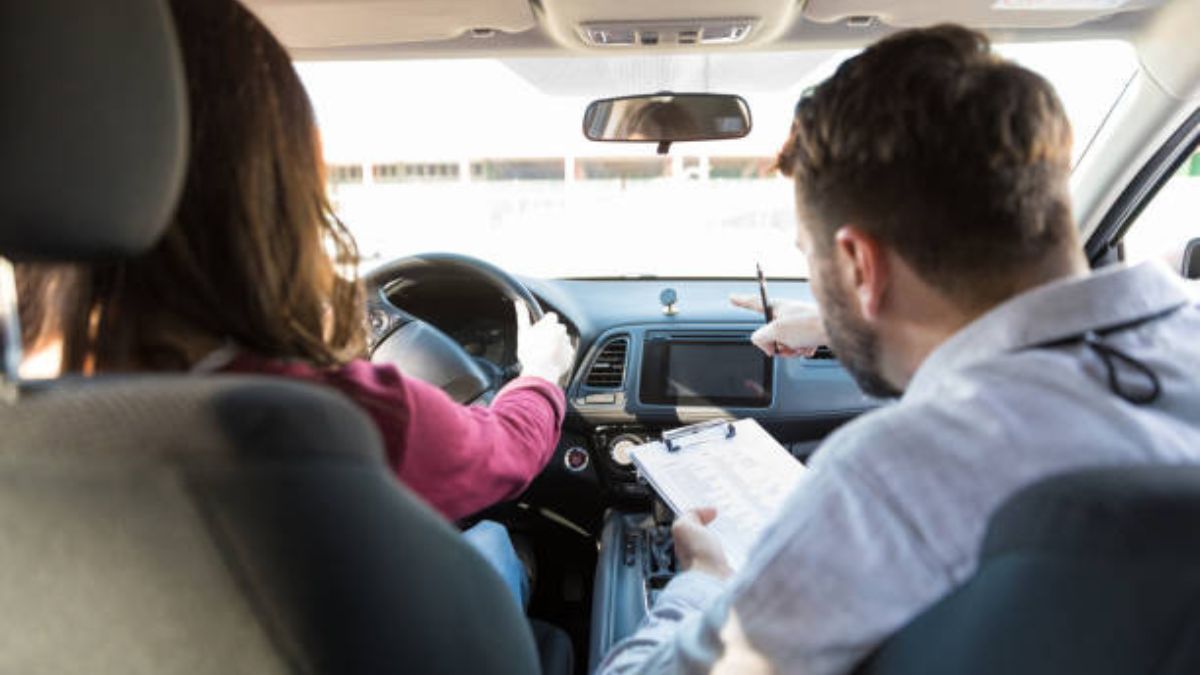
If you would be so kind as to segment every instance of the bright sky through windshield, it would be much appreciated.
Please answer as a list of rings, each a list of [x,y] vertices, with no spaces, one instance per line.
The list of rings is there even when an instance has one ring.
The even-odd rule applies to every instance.
[[[395,257],[434,250],[459,252],[485,258],[517,273],[553,277],[650,275],[748,277],[759,260],[771,276],[804,276],[803,258],[794,248],[794,221],[789,182],[766,174],[766,168],[787,133],[792,109],[802,89],[827,77],[850,52],[812,51],[808,52],[641,57],[302,63],[297,65],[316,106],[339,214],[359,239],[366,268]],[[593,98],[665,90],[735,93],[748,99],[755,127],[747,139],[675,145],[666,159],[655,156],[653,144],[606,144],[586,141],[581,132],[582,111]],[[1002,46],[1000,51],[1045,75],[1058,89],[1075,126],[1078,153],[1115,100],[1134,68],[1132,50],[1118,42]]]

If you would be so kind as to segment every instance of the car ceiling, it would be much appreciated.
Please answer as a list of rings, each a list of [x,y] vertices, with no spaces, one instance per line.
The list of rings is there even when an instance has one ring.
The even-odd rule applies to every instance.
[[[982,29],[1003,40],[1083,39],[1133,36],[1165,0],[657,0],[640,0],[244,0],[300,59],[429,58],[464,56],[536,56],[644,54],[687,51],[784,50],[857,46],[868,42],[893,29],[953,21]],[[580,33],[586,25],[624,23],[634,26],[662,22],[679,25],[717,19],[750,19],[754,26],[743,43],[736,45],[685,45],[661,43],[651,46],[594,47],[586,44]]]

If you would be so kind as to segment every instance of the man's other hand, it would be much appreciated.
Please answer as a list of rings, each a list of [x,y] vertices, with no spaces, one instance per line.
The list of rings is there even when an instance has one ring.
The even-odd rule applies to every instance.
[[[716,518],[717,512],[715,508],[701,508],[685,513],[676,519],[672,527],[672,531],[676,556],[683,571],[699,571],[724,580],[734,573],[729,566],[719,541],[706,526]]]
[[[828,343],[818,306],[811,302],[786,300],[775,300],[770,303],[774,316],[774,320],[758,329],[751,337],[752,342],[768,355],[789,357],[798,356],[811,357],[817,348]],[[761,298],[753,295],[730,295],[732,305],[764,315]]]

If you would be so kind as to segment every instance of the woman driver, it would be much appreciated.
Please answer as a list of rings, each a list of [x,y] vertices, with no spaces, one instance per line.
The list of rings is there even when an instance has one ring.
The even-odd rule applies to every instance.
[[[195,370],[278,375],[333,386],[361,405],[382,432],[389,463],[398,478],[449,519],[462,518],[519,493],[546,465],[556,445],[565,408],[564,394],[555,383],[573,362],[573,351],[563,327],[552,314],[520,334],[518,352],[524,375],[503,388],[489,408],[460,406],[435,387],[403,376],[395,367],[363,361],[365,339],[364,294],[355,272],[357,252],[351,236],[333,214],[326,197],[322,160],[312,106],[285,50],[257,19],[232,0],[172,1],[188,83],[191,151],[184,190],[172,225],[153,250],[135,259],[107,264],[44,267],[23,266],[20,273],[30,324],[27,337],[35,345],[61,342],[62,370],[88,373]]]

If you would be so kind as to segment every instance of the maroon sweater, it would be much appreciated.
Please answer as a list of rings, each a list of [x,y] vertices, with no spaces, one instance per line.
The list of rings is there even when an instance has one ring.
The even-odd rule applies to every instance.
[[[548,463],[558,442],[565,409],[565,398],[560,388],[540,378],[520,377],[503,388],[489,407],[468,407],[454,402],[439,389],[414,378],[403,376],[395,367],[356,360],[338,369],[322,370],[302,362],[271,360],[242,354],[220,370],[231,373],[276,375],[333,386],[358,404],[372,417],[383,437],[388,461],[396,477],[449,519],[459,519],[519,494]]]

